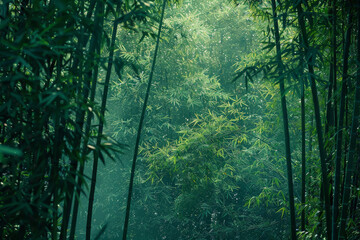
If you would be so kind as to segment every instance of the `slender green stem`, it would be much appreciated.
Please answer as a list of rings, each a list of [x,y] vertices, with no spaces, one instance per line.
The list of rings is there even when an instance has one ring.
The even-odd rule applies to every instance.
[[[276,5],[275,0],[272,0],[272,7],[274,26],[275,40],[276,48],[277,60],[279,67],[280,83],[281,105],[282,105],[283,121],[286,156],[287,168],[288,189],[289,195],[290,212],[291,226],[291,239],[294,240],[296,239],[296,222],[295,213],[294,194],[292,174],[291,152],[290,143],[290,138],[288,122],[288,117],[286,100],[284,82],[283,69],[284,69],[281,55],[280,40],[280,36],[278,23],[276,9]]]
[[[350,142],[349,151],[347,157],[348,163],[347,161],[346,172],[344,182],[344,190],[342,204],[340,224],[339,233],[339,239],[346,239],[346,226],[348,215],[348,209],[350,200],[351,186],[351,179],[354,174],[355,167],[356,163],[355,159],[356,151],[357,130],[359,126],[360,102],[360,30],[358,30],[357,49],[357,75],[356,82],[355,97],[353,109],[352,124],[350,134]],[[360,26],[360,14],[358,14],[358,22],[358,26]]]
[[[352,25],[352,13],[348,4],[348,28],[346,32],[344,48],[343,62],[342,79],[342,85],[340,103],[338,124],[337,129],[338,129],[336,137],[336,154],[335,165],[334,188],[333,215],[332,229],[333,233],[333,240],[338,239],[338,232],[337,223],[339,208],[340,184],[341,164],[343,156],[342,154],[344,119],[345,118],[346,106],[345,107],[347,89],[348,73],[348,62],[350,50]]]
[[[301,230],[305,232],[305,209],[304,209],[306,201],[305,195],[306,179],[306,158],[305,137],[305,130],[306,132],[305,123],[305,104],[304,81],[302,81],[301,86],[301,122],[302,142],[302,149],[301,147],[302,155],[302,160],[301,158],[302,166],[302,175],[301,182],[302,180],[301,189],[301,203],[303,208],[301,212]]]
[[[131,200],[133,188],[133,184],[135,172],[136,163],[137,159],[139,146],[140,142],[141,133],[145,116],[147,105],[148,100],[150,92],[153,75],[155,69],[156,59],[158,51],[161,31],[163,23],[165,8],[166,4],[166,0],[163,1],[160,23],[157,36],[157,40],[154,55],[151,69],[148,82],[147,88],[142,111],[139,123],[136,141],[135,146],[133,159],[130,178],[128,195],[127,202],[126,212],[124,224],[123,235],[123,240],[126,240],[127,236],[129,218],[130,214]]]
[[[317,88],[315,80],[315,74],[313,64],[313,58],[311,55],[308,40],[303,11],[301,3],[297,4],[298,19],[300,27],[302,43],[303,43],[306,57],[306,59],[309,59],[307,63],[310,76],[310,84],[312,95],[314,107],[316,128],[318,137],[318,141],[320,157],[322,177],[322,182],[323,192],[325,203],[325,211],[327,231],[327,239],[330,240],[331,238],[331,209],[330,204],[329,183],[327,175],[326,156],[323,137],[322,129],[322,125],[320,113],[320,108],[319,104]]]
[[[99,123],[98,133],[96,145],[96,149],[94,153],[93,165],[91,183],[87,216],[86,233],[86,240],[90,240],[92,215],[94,197],[96,182],[97,169],[98,161],[98,150],[100,143],[102,134],[102,130],[103,118],[100,118]],[[97,3],[95,21],[95,26],[98,26],[98,29],[102,29],[103,25],[104,16],[103,18],[104,8],[104,2],[101,1]],[[95,29],[94,36],[94,41],[96,52],[99,57],[101,54],[101,43],[102,37],[101,30],[100,31]],[[97,78],[98,68],[98,64],[96,64],[93,77],[94,83]],[[101,114],[105,111],[102,111],[103,105],[101,105]],[[104,100],[104,95],[101,103],[103,104]],[[103,116],[105,115],[100,115]]]

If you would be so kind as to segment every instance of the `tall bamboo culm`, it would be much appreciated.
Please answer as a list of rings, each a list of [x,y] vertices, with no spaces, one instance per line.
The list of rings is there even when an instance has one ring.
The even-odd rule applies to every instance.
[[[359,126],[360,101],[360,31],[358,28],[357,43],[357,67],[356,80],[355,97],[353,109],[352,123],[351,127],[350,136],[350,144],[348,153],[347,158],[347,162],[345,175],[344,182],[344,190],[342,202],[341,216],[340,220],[339,237],[338,239],[346,239],[346,226],[348,218],[348,213],[350,200],[351,190],[352,190],[351,185],[351,180],[353,176],[356,165],[356,142],[358,137],[357,134],[357,130]],[[357,19],[358,27],[360,26],[360,18],[359,9],[358,7],[357,15]]]
[[[314,107],[316,128],[317,132],[320,157],[321,166],[322,180],[323,193],[325,204],[326,230],[326,235],[328,240],[332,239],[331,238],[331,207],[330,203],[329,182],[327,175],[326,156],[323,137],[322,126],[318,96],[317,88],[315,80],[315,74],[313,65],[315,60],[310,51],[310,46],[308,40],[307,32],[304,17],[304,13],[301,4],[301,2],[297,2],[295,7],[296,7],[298,15],[298,20],[300,28],[301,41],[304,46],[305,55],[308,60],[307,63],[309,74],[310,85],[311,89]]]
[[[279,68],[280,86],[280,90],[281,100],[283,119],[285,147],[287,168],[288,189],[289,197],[290,212],[291,226],[291,239],[296,240],[296,223],[295,212],[294,195],[292,173],[291,155],[290,142],[290,136],[289,132],[288,119],[287,106],[286,102],[283,71],[284,69],[281,55],[280,40],[280,36],[278,23],[276,9],[276,5],[275,0],[272,0],[272,8],[274,25],[274,29],[276,50],[277,60]]]
[[[164,17],[166,2],[166,0],[163,0],[161,17],[158,31],[156,45],[153,60],[151,69],[148,82],[146,93],[144,101],[141,115],[138,128],[137,135],[134,152],[132,165],[130,178],[128,194],[126,210],[125,217],[123,232],[123,240],[127,240],[127,235],[128,227],[130,212],[132,193],[133,189],[133,184],[135,173],[136,164],[138,153],[139,146],[140,142],[141,133],[145,116],[147,105],[148,100],[150,92],[153,75],[155,68],[156,60],[159,47],[160,37]]]
[[[343,143],[343,133],[345,114],[346,111],[345,106],[347,90],[348,72],[348,67],[350,50],[352,27],[352,14],[350,6],[347,0],[348,19],[347,21],[348,29],[346,30],[344,47],[342,77],[342,83],[340,103],[338,125],[337,124],[336,147],[335,169],[334,184],[334,191],[333,214],[333,222],[332,224],[333,238],[331,239],[336,240],[338,237],[338,227],[337,229],[338,217],[339,200],[340,192],[340,184],[341,164],[343,157],[343,151],[342,147]]]

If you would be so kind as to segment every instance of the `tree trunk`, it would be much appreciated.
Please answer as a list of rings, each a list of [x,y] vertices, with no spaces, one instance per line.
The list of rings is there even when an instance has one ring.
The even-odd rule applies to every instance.
[[[276,5],[275,0],[272,0],[272,7],[274,26],[275,41],[276,47],[277,60],[279,68],[280,86],[281,101],[283,117],[283,121],[285,140],[286,159],[287,165],[287,176],[288,182],[289,200],[290,208],[291,230],[291,239],[296,240],[296,221],[295,214],[294,195],[292,173],[291,158],[290,139],[288,121],[288,117],[286,100],[285,93],[284,81],[283,72],[283,64],[281,56],[279,27],[278,24],[276,9]]]
[[[317,128],[318,141],[320,156],[321,167],[322,177],[323,194],[325,202],[325,210],[327,231],[327,239],[330,240],[331,238],[331,211],[329,189],[329,185],[327,176],[326,155],[323,138],[322,127],[317,89],[315,79],[315,75],[313,65],[313,58],[311,55],[307,35],[305,23],[303,10],[300,2],[297,5],[298,19],[300,27],[301,33],[302,42],[304,46],[305,54],[308,61],[307,63],[310,76],[310,85],[312,93],[314,108],[315,112],[316,130]]]
[[[334,191],[333,214],[333,220],[332,224],[333,228],[333,240],[336,240],[338,235],[337,228],[338,211],[339,206],[340,186],[340,182],[342,155],[342,143],[344,123],[345,109],[345,105],[347,88],[348,74],[347,75],[348,70],[348,66],[349,52],[351,41],[352,19],[352,13],[348,4],[348,28],[346,32],[344,50],[343,60],[342,81],[341,97],[340,102],[339,117],[339,121],[337,129],[338,129],[336,140],[336,153],[335,166],[334,187]]]
[[[92,170],[91,184],[90,188],[88,210],[87,214],[86,233],[86,240],[90,240],[91,236],[92,215],[97,175],[98,161],[101,141],[102,137],[104,121],[107,99],[110,77],[112,66],[115,41],[117,29],[117,25],[114,25],[111,42],[107,72],[104,87],[101,106],[100,111],[100,115],[98,131],[97,135],[96,148],[94,151],[93,165]],[[104,12],[104,2],[100,1],[97,6],[98,14],[96,17],[98,17],[99,25],[97,32],[101,32],[103,28],[103,24],[104,18],[103,16]],[[101,33],[97,33],[100,35],[95,37],[95,41],[98,55],[101,56],[101,45],[102,37]],[[97,78],[97,75],[93,75],[94,79]],[[94,90],[93,94],[95,94],[95,88],[92,89]]]
[[[346,239],[346,226],[348,215],[348,210],[350,198],[351,188],[351,179],[354,174],[355,167],[356,163],[355,159],[356,151],[357,130],[359,123],[360,101],[360,32],[358,29],[357,56],[357,71],[356,84],[355,97],[353,111],[352,122],[350,136],[350,142],[349,151],[347,156],[347,160],[346,172],[344,182],[344,191],[343,195],[341,217],[340,222],[339,235],[339,239]],[[360,26],[360,17],[359,13],[357,14],[358,26]]]
[[[306,158],[305,137],[305,133],[306,129],[305,126],[305,105],[304,80],[302,80],[301,87],[301,122],[302,142],[302,171],[301,198],[302,209],[301,214],[301,230],[305,232],[305,209],[304,209],[306,201],[305,197],[306,177]]]
[[[157,40],[154,55],[151,69],[149,77],[148,84],[144,101],[141,115],[139,123],[137,135],[134,152],[132,165],[130,178],[128,195],[127,202],[126,212],[125,217],[123,233],[123,240],[126,240],[127,238],[128,225],[130,213],[131,201],[135,171],[136,163],[138,154],[138,150],[140,142],[141,133],[145,116],[147,105],[148,100],[152,81],[153,74],[155,69],[156,59],[158,51],[159,45],[160,36],[163,23],[164,13],[165,12],[166,0],[163,1],[160,23],[157,36]]]

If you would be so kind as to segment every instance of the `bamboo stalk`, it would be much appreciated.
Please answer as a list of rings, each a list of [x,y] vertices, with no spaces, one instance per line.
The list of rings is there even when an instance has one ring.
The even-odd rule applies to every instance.
[[[288,189],[289,195],[290,212],[291,228],[291,239],[295,240],[297,239],[296,234],[296,222],[295,213],[294,194],[292,174],[291,152],[290,143],[290,138],[288,122],[288,117],[286,100],[284,83],[283,70],[283,64],[281,54],[279,29],[277,17],[275,0],[272,0],[272,7],[274,26],[275,41],[276,47],[277,60],[279,67],[280,82],[279,80],[280,87],[281,101],[283,117],[284,137],[285,143],[287,170]]]
[[[344,182],[344,190],[342,202],[341,217],[340,222],[339,235],[339,239],[346,239],[346,225],[348,217],[348,209],[350,200],[351,186],[351,178],[353,177],[356,164],[356,158],[355,160],[356,150],[356,142],[358,137],[357,134],[357,130],[359,126],[360,104],[360,32],[358,29],[357,44],[357,72],[355,93],[355,97],[353,109],[352,123],[351,127],[350,136],[350,142],[349,151],[347,156],[347,160],[346,172]],[[358,26],[360,26],[360,15],[357,13]]]
[[[303,10],[300,1],[296,6],[298,14],[298,19],[300,27],[302,42],[304,46],[305,54],[308,61],[307,63],[310,76],[310,85],[312,94],[315,113],[315,119],[317,132],[320,157],[322,177],[323,194],[325,202],[325,211],[327,231],[327,239],[330,240],[331,238],[331,210],[330,206],[329,183],[327,173],[326,158],[327,160],[324,144],[322,129],[322,125],[320,113],[320,109],[316,84],[315,79],[315,74],[313,64],[313,58],[311,55],[310,50],[304,18]]]
[[[334,188],[333,216],[332,228],[333,234],[333,240],[336,240],[338,237],[337,221],[338,217],[339,206],[340,186],[341,164],[343,156],[342,153],[342,147],[343,133],[345,113],[346,110],[345,107],[347,89],[348,73],[348,63],[350,48],[351,41],[352,19],[352,15],[351,10],[349,6],[349,1],[347,1],[348,13],[348,28],[346,32],[344,48],[343,62],[342,77],[342,85],[340,103],[338,124],[337,129],[338,129],[336,139],[336,154],[335,165]]]
[[[157,40],[154,55],[151,69],[148,82],[147,88],[142,111],[139,123],[137,135],[134,152],[132,165],[130,178],[128,195],[127,202],[126,212],[124,224],[123,235],[123,240],[126,240],[127,236],[129,218],[130,214],[131,201],[133,188],[133,184],[135,172],[137,158],[140,141],[141,133],[145,116],[147,105],[148,100],[150,92],[153,75],[155,68],[156,61],[159,45],[161,31],[163,23],[164,16],[166,3],[166,0],[164,0],[162,6],[162,10],[160,22],[157,36]]]

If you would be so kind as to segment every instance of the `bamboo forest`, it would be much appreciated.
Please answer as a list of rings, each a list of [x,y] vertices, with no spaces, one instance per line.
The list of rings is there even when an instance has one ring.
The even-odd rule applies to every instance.
[[[318,239],[323,240],[360,240],[360,0],[4,0],[0,1],[0,239],[11,240],[286,240]]]

